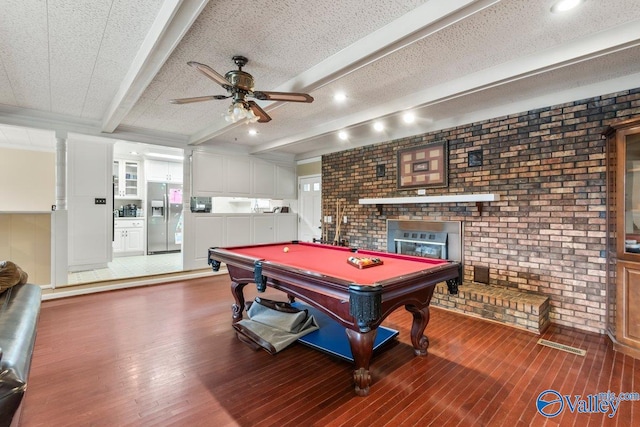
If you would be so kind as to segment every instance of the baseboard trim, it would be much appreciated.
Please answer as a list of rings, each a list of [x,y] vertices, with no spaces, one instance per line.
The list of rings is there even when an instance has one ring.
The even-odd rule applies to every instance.
[[[84,284],[72,286],[59,287],[54,289],[47,289],[42,296],[42,301],[103,292],[145,286],[153,285],[175,281],[192,279],[218,275],[227,273],[226,267],[222,267],[219,271],[215,272],[208,268],[206,269],[152,276],[147,276],[140,278],[132,278],[128,280],[122,280],[89,284]]]

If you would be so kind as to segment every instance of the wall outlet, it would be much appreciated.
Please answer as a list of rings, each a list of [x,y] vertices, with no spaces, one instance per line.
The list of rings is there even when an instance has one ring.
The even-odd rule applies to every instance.
[[[93,202],[97,205],[106,205],[106,198],[95,198],[95,202]]]
[[[418,189],[417,192],[418,195],[424,195],[426,194],[426,190],[424,189]]]
[[[348,222],[347,217],[348,216],[343,216],[343,223],[346,224]]]

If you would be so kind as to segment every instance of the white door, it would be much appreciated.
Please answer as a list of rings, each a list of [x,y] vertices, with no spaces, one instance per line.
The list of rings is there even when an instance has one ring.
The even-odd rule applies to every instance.
[[[321,217],[322,213],[321,186],[321,175],[312,175],[299,178],[299,193],[300,221],[298,230],[298,240],[309,242],[321,238]]]

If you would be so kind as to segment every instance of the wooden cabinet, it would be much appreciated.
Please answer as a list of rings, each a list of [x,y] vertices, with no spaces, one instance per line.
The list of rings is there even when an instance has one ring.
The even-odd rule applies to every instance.
[[[114,196],[116,198],[125,198],[132,199],[139,198],[140,195],[139,162],[135,161],[117,159],[113,161],[113,170]]]
[[[608,269],[607,281],[607,331],[614,341],[614,349],[636,357],[640,357],[640,118],[613,123],[605,133],[607,137],[607,155],[608,231],[607,265]]]
[[[616,329],[617,331],[617,339],[621,344],[637,349],[640,342],[640,263],[619,261],[617,273],[617,312],[618,312]]]
[[[145,176],[147,181],[177,183],[183,183],[183,167],[182,163],[153,160],[147,160],[145,163]]]
[[[121,219],[114,222],[114,233],[113,250],[114,256],[144,255],[144,219]]]

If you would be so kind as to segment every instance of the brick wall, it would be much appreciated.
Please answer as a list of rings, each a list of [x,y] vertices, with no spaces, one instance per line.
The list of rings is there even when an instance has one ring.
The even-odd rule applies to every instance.
[[[541,293],[550,297],[551,322],[602,333],[606,323],[606,302],[605,298],[606,182],[605,141],[600,134],[610,122],[640,114],[640,89],[626,91],[494,119],[327,155],[322,158],[323,215],[336,216],[336,200],[346,205],[347,224],[342,224],[340,236],[354,246],[386,250],[386,219],[439,220],[464,221],[464,268],[466,280],[472,280],[474,265],[490,267],[490,284]],[[398,190],[396,184],[396,150],[425,144],[444,139],[449,141],[449,187],[427,189],[427,195],[467,193],[498,193],[501,198],[499,202],[484,203],[481,214],[474,203],[416,204],[384,205],[381,216],[374,205],[358,205],[358,198],[417,196],[416,190]],[[483,151],[483,166],[468,167],[468,151]],[[376,177],[376,167],[379,163],[386,166],[385,177]],[[335,222],[327,229],[331,241],[335,233]]]

